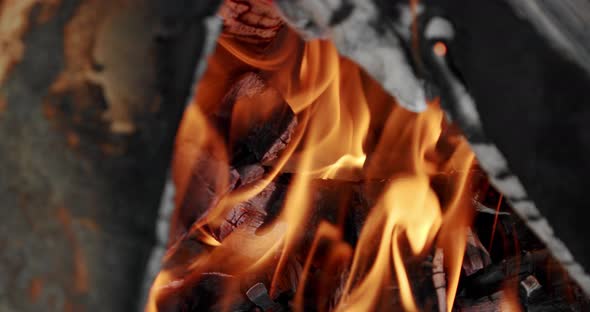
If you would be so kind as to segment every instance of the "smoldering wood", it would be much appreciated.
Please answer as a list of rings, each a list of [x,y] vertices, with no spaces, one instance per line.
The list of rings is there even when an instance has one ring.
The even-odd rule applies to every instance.
[[[279,157],[280,153],[286,148],[297,128],[298,120],[289,107],[285,105],[274,111],[268,121],[258,125],[249,131],[245,138],[237,140],[233,148],[233,156],[232,163],[236,166],[244,166],[250,164],[261,164],[268,165]]]
[[[265,312],[273,312],[275,311],[280,312],[284,311],[281,305],[272,300],[265,286],[261,283],[257,283],[249,289],[246,293],[249,299]]]
[[[432,277],[433,281],[433,285],[436,290],[438,311],[441,312],[447,311],[446,302],[446,275],[444,271],[444,252],[442,248],[437,248],[434,255],[433,260]]]
[[[475,233],[469,228],[467,232],[467,240],[465,253],[465,257],[463,261],[462,268],[465,274],[469,276],[478,271],[490,265],[491,263],[491,258],[488,252],[479,239],[476,233]]]
[[[504,295],[502,291],[494,293],[490,296],[485,297],[475,300],[471,300],[467,299],[459,298],[456,303],[456,310],[463,312],[501,312],[501,301]]]
[[[354,246],[356,242],[370,208],[374,205],[378,198],[381,190],[390,182],[386,181],[367,181],[359,182],[328,180],[315,180],[311,182],[312,201],[308,221],[304,226],[306,230],[301,232],[301,242],[297,252],[300,258],[304,259],[315,237],[316,230],[321,222],[329,222],[341,227],[345,237],[345,241]],[[256,235],[256,232],[275,221],[280,212],[290,182],[293,174],[284,174],[259,195],[245,203],[238,205],[228,213],[227,223],[221,224],[222,235],[217,235],[222,239],[234,232],[240,230],[239,235]],[[409,259],[407,264],[412,286],[418,296],[420,306],[437,306],[436,300],[432,300],[432,294],[436,292],[433,278],[439,267],[427,263]],[[170,272],[174,272],[175,267],[179,268],[178,276],[191,276],[183,270],[189,262],[200,254],[191,250],[196,247],[204,252],[203,247],[193,238],[187,238],[187,242],[173,248],[178,248],[165,266]],[[319,290],[314,287],[327,277],[328,269],[320,266],[313,266],[308,279],[306,291],[311,292],[305,298],[314,298],[314,293]],[[392,285],[388,291],[387,300],[381,304],[390,304],[401,307],[401,300],[399,296],[399,291],[392,279]],[[292,286],[282,287],[283,291],[292,295],[297,287],[298,278],[291,278],[291,264],[285,273],[288,277],[286,283]],[[330,297],[310,299],[305,302],[307,308],[316,308],[319,300],[331,301]],[[266,275],[251,279],[253,282],[270,281]],[[347,275],[344,266],[334,277],[340,278]],[[231,216],[238,216],[238,222],[233,222]],[[194,281],[193,287],[200,287],[198,281]],[[211,229],[214,234],[216,229]]]
[[[537,278],[534,277],[534,275],[529,275],[519,283],[519,288],[521,295],[525,302],[525,304],[538,298],[542,293],[542,286]]]
[[[252,183],[263,178],[266,171],[262,164],[276,159],[286,147],[295,131],[297,126],[297,118],[286,104],[279,105],[264,122],[255,125],[244,135],[233,142],[229,142],[229,128],[233,107],[237,100],[243,97],[255,97],[269,88],[258,74],[252,73],[246,73],[241,76],[230,88],[224,98],[219,110],[207,117],[223,133],[231,150],[231,166],[215,155],[204,150],[197,157],[191,170],[191,176],[186,193],[181,204],[176,210],[172,218],[171,235],[172,242],[186,233],[193,223],[206,214],[208,210],[212,208],[221,197],[239,187]],[[255,212],[256,209],[237,209],[242,212],[229,211],[236,216]],[[229,230],[223,229],[218,235],[225,237]],[[264,211],[265,207],[258,207],[258,214]],[[227,185],[220,184],[227,178]],[[244,219],[239,216],[237,222]]]
[[[298,123],[297,118],[287,103],[280,103],[273,108],[269,115],[265,117],[261,122],[250,127],[245,134],[241,134],[235,138],[230,137],[231,123],[234,114],[234,107],[237,101],[245,98],[257,101],[263,101],[265,94],[275,94],[278,98],[278,91],[269,85],[263,76],[256,72],[246,72],[235,81],[223,97],[221,107],[210,116],[214,123],[220,127],[220,132],[225,134],[228,139],[228,144],[231,154],[230,163],[237,168],[253,165],[267,164],[276,159],[289,143]],[[268,106],[275,103],[263,103]],[[236,118],[245,118],[240,116]]]
[[[163,290],[160,294],[157,308],[159,312],[192,311],[224,311],[224,307],[228,308],[232,311],[253,311],[255,307],[253,303],[248,300],[245,295],[241,296],[237,292],[231,307],[226,307],[222,299],[225,293],[224,292],[230,284],[234,282],[232,276],[216,273],[204,273],[197,280],[198,284],[192,285],[190,281],[181,281],[178,286],[174,286]]]
[[[315,231],[322,221],[336,223],[340,220],[345,220],[343,231],[348,242],[355,244],[371,205],[377,200],[378,192],[370,193],[365,193],[363,183],[358,182],[331,180],[313,180],[310,187],[312,202],[310,206],[309,218],[305,225],[306,231],[302,231],[302,250],[309,250],[315,237]],[[274,222],[280,214],[285,203],[285,199],[293,174],[282,174],[276,181],[272,182],[261,192],[253,198],[230,209],[226,217],[226,222],[222,223],[218,236],[223,239],[241,226],[251,228],[252,235],[265,226]],[[389,181],[374,181],[372,188],[383,188]]]
[[[253,236],[256,231],[264,222],[268,214],[266,208],[271,206],[270,200],[274,198],[273,194],[276,190],[276,185],[271,182],[268,186],[255,196],[237,205],[230,210],[225,217],[225,221],[221,225],[218,231],[217,236],[221,242],[224,239],[238,228],[245,230],[241,234],[249,233]]]
[[[505,260],[499,263],[488,266],[462,279],[461,289],[465,291],[466,295],[471,298],[480,298],[494,293],[500,290],[503,283],[507,280],[518,278],[519,280],[524,278],[529,275],[534,274],[541,268],[546,265],[549,258],[549,252],[544,250],[525,253],[522,257],[516,257]]]
[[[460,287],[457,299],[457,308],[464,311],[499,311],[502,295],[494,296],[506,280],[516,279],[516,283],[524,281],[532,275],[541,275],[543,282],[543,301],[537,296],[523,296],[521,301],[529,311],[542,311],[557,307],[571,312],[579,308],[583,309],[588,303],[576,287],[570,284],[559,266],[546,250],[526,253],[522,256],[514,257],[491,264],[490,256],[474,234],[472,234],[465,257],[479,257],[482,265],[473,268],[474,273],[469,273],[461,278]],[[313,200],[309,221],[305,226],[307,234],[303,234],[301,252],[306,253],[314,237],[313,233],[322,220],[332,222],[341,219],[337,216],[343,202],[350,206],[343,227],[343,233],[356,233],[352,238],[348,234],[345,238],[350,244],[354,244],[364,221],[361,216],[366,216],[376,199],[367,194],[378,194],[378,191],[372,193],[360,186],[364,183],[346,181],[318,180],[312,182]],[[407,262],[411,283],[419,303],[424,307],[437,305],[431,300],[436,290],[435,273],[438,273],[435,258],[431,264]],[[247,206],[258,211],[263,211],[266,216],[265,222],[273,222],[284,203],[284,197],[292,174],[285,174],[274,182],[274,186],[270,189],[275,195],[263,194],[262,201],[255,199],[249,202]],[[200,253],[193,248],[202,249],[197,241],[191,239],[184,243],[183,251],[171,259],[185,259],[174,264],[170,262],[166,267],[170,269],[177,267],[182,268]],[[520,224],[521,230],[508,233],[517,236],[516,240],[522,242],[523,251],[539,245],[531,240],[529,232]],[[305,289],[311,293],[305,298],[313,298],[314,289],[314,278],[327,278],[322,273],[323,267],[314,267],[308,278],[310,286]],[[258,216],[250,220],[241,220],[241,224],[231,227],[234,231],[241,226],[252,227],[247,232],[255,235],[256,227],[264,226]],[[388,291],[388,303],[382,303],[391,306],[399,306],[401,302],[394,280]],[[374,181],[372,188],[377,189],[382,188],[388,181]],[[305,304],[309,308],[316,307],[317,301],[311,300]],[[267,276],[249,279],[253,281],[269,281]],[[566,294],[572,291],[577,294],[575,299],[568,299]],[[515,229],[515,225],[498,225],[507,229]],[[493,222],[489,214],[483,213],[489,223]],[[291,289],[295,289],[298,282],[294,280]],[[201,287],[197,281],[192,287]],[[513,237],[504,237],[510,242]],[[547,268],[551,268],[552,273],[548,273]],[[344,269],[340,274],[346,274]]]
[[[136,0],[120,5],[112,1],[63,0],[54,2],[3,1],[1,11],[15,14],[2,17],[5,26],[21,18],[23,32],[10,33],[0,39],[10,49],[21,46],[22,57],[8,58],[0,51],[0,59],[13,61],[9,67],[0,69],[3,75],[0,87],[0,198],[0,226],[2,250],[0,254],[0,311],[44,311],[85,310],[132,311],[138,308],[139,289],[145,264],[154,240],[154,225],[176,128],[194,79],[194,70],[203,50],[207,29],[203,21],[215,11],[215,1],[160,1],[161,8],[155,8],[156,2]],[[11,12],[14,5],[25,9]]]
[[[199,155],[191,171],[191,177],[184,197],[181,203],[175,210],[171,218],[170,239],[171,243],[186,234],[194,222],[205,215],[220,198],[233,190],[240,177],[236,169],[231,168],[228,164],[209,153],[204,152]],[[222,184],[227,179],[227,185]]]

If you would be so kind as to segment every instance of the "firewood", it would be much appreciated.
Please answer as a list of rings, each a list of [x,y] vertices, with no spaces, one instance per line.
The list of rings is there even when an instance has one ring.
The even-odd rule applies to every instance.
[[[578,33],[588,21],[580,17],[587,16],[587,2],[574,0],[557,2],[509,0],[505,6],[493,3],[461,5],[452,1],[425,1],[425,8],[447,12],[437,17],[444,16],[451,28],[455,28],[454,35],[425,38],[423,56],[440,90],[448,114],[463,130],[482,167],[490,177],[491,181],[512,205],[516,213],[560,262],[585,291],[590,295],[590,275],[586,272],[590,264],[590,253],[579,237],[586,237],[589,229],[584,218],[578,218],[579,212],[586,210],[586,190],[584,186],[590,173],[587,167],[577,165],[586,161],[581,158],[565,162],[562,155],[580,155],[585,154],[583,144],[562,139],[576,137],[571,133],[585,133],[590,129],[588,123],[577,121],[576,116],[587,113],[588,109],[578,110],[577,101],[589,98],[586,89],[590,82],[587,61],[580,62],[588,53],[587,34]],[[449,53],[437,56],[432,49],[435,42],[444,42]],[[553,86],[546,93],[533,96],[524,91],[547,85]],[[500,41],[504,42],[502,51],[498,53],[489,51]],[[513,90],[511,97],[506,98],[496,90]],[[553,75],[538,75],[539,71],[560,73],[559,79]],[[544,150],[543,146],[560,146],[560,151]],[[506,124],[519,124],[519,131],[512,131]],[[537,117],[530,119],[520,118],[534,111]],[[572,120],[565,129],[560,126],[564,120]],[[561,113],[559,120],[554,119],[557,107]],[[495,68],[492,74],[482,68]],[[502,16],[502,23],[497,23],[496,16]],[[541,146],[536,144],[540,139],[545,143]],[[535,162],[521,161],[535,158]],[[534,129],[552,129],[541,132]],[[520,30],[507,35],[513,29]],[[490,27],[491,23],[502,26]],[[567,184],[562,183],[567,176]]]
[[[282,99],[277,90],[270,86],[262,75],[253,71],[249,71],[240,75],[229,87],[222,98],[220,105],[216,107],[214,111],[209,113],[208,118],[222,136],[227,139],[226,143],[229,147],[231,156],[230,163],[237,168],[252,165],[269,164],[275,159],[291,140],[297,126],[297,118],[290,108]],[[251,115],[244,115],[244,109]],[[264,107],[255,107],[260,105]]]
[[[488,252],[479,240],[476,233],[475,233],[468,227],[467,236],[467,243],[465,253],[465,257],[462,266],[463,270],[467,276],[469,276],[491,264],[491,260],[490,256]]]
[[[234,166],[239,167],[250,164],[257,164],[270,165],[280,154],[286,147],[295,131],[298,123],[297,118],[293,113],[289,107],[285,104],[277,108],[266,122],[257,125],[252,128],[245,137],[237,140],[232,146],[233,156],[231,161]]]
[[[284,310],[281,305],[277,303],[272,300],[265,285],[261,283],[257,283],[248,290],[246,294],[250,300],[254,303],[260,308],[261,308],[263,312],[283,312]]]
[[[538,279],[533,275],[529,275],[520,282],[519,287],[521,291],[521,296],[525,304],[538,298],[542,293],[542,287]]]
[[[257,195],[244,202],[238,204],[229,211],[219,229],[218,236],[221,242],[222,241],[239,227],[247,230],[240,233],[243,235],[249,233],[253,236],[256,231],[264,222],[265,218],[267,215],[267,209],[270,205],[270,201],[276,189],[275,183],[271,183]]]
[[[435,253],[433,260],[432,276],[434,288],[436,289],[436,293],[438,301],[437,302],[439,312],[443,312],[447,311],[446,304],[446,277],[443,264],[444,258],[444,252],[442,248],[436,248]]]
[[[456,310],[463,312],[502,312],[501,307],[501,302],[504,292],[500,291],[488,296],[475,300],[462,299],[457,300],[456,305]]]
[[[188,231],[192,224],[205,215],[210,208],[225,194],[233,190],[239,179],[239,173],[224,162],[216,159],[206,152],[198,157],[192,170],[191,178],[186,191],[186,194],[181,204],[175,210],[171,220],[170,240],[174,241]],[[220,175],[224,173],[228,173],[228,185],[222,185],[222,179]]]
[[[230,275],[213,272],[201,274],[188,280],[180,280],[178,284],[168,287],[162,288],[157,299],[157,312],[164,312],[187,311],[223,311],[225,307],[232,311],[252,311],[254,305],[247,299],[245,295],[240,294],[239,290],[233,293],[232,297],[227,297],[227,290],[230,286],[235,288],[235,278]]]
[[[223,19],[224,23],[224,35],[252,44],[263,44],[268,43],[277,36],[278,32],[284,24],[282,19],[270,1],[262,0],[249,0],[245,1],[231,0],[225,0],[220,10],[220,15]]]
[[[471,298],[478,298],[489,295],[495,291],[498,291],[504,282],[509,279],[523,279],[527,276],[534,273],[546,264],[549,257],[548,250],[540,250],[538,251],[526,253],[520,257],[507,259],[497,264],[493,264],[463,279],[460,286],[465,290],[467,296]]]
[[[262,179],[265,173],[265,169],[262,165],[256,164],[251,165],[247,165],[237,169],[240,177],[239,181],[240,185],[247,185],[258,180]]]

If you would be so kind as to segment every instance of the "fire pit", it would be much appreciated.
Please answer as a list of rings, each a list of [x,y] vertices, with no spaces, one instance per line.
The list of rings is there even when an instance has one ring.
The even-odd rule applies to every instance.
[[[218,13],[223,19],[223,30],[181,124],[176,141],[172,172],[176,192],[167,251],[162,269],[153,285],[146,311],[430,311],[521,311],[586,310],[590,305],[583,291],[568,275],[550,248],[530,230],[501,192],[488,179],[491,161],[487,155],[499,152],[473,143],[485,138],[470,94],[449,64],[448,53],[456,32],[448,20],[436,16],[419,21],[418,16],[424,7],[414,3],[398,8],[402,15],[393,33],[366,23],[378,14],[373,4],[353,2],[339,6],[321,1],[248,1],[226,0]],[[442,106],[457,120],[445,118]],[[483,162],[476,161],[473,149]]]

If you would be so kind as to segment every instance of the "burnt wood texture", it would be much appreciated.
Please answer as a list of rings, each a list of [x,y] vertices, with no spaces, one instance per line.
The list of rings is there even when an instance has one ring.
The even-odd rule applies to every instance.
[[[197,63],[205,46],[206,34],[213,28],[205,22],[216,10],[217,1],[79,0],[45,1],[18,1],[2,0],[0,6],[0,187],[0,311],[133,311],[137,309],[139,291],[145,264],[154,240],[154,225],[177,125],[192,87]]]

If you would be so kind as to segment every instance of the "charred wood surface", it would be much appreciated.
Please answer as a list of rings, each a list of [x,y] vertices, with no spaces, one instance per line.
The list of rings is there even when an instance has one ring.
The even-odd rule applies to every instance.
[[[390,182],[386,180],[356,182],[332,180],[313,180],[310,187],[312,201],[308,220],[300,234],[301,240],[296,251],[290,256],[290,260],[284,275],[279,282],[277,297],[272,300],[281,305],[285,311],[291,311],[290,302],[298,285],[302,264],[309,255],[318,228],[322,222],[327,222],[341,229],[346,243],[355,246],[369,210],[376,202],[382,189]],[[215,310],[220,303],[216,300],[210,300],[211,282],[211,275],[199,273],[195,274],[186,268],[199,257],[213,251],[214,247],[208,247],[199,242],[196,236],[189,234],[181,238],[173,247],[163,268],[174,277],[168,288],[160,292],[156,303],[161,311],[177,311],[187,307],[199,310]],[[292,176],[291,174],[283,174],[258,195],[236,206],[228,212],[226,219],[218,228],[211,229],[214,235],[223,241],[231,239],[231,235],[237,236],[240,241],[249,239],[273,226],[281,212]],[[341,263],[337,266],[322,266],[324,254],[330,246],[321,244],[314,257],[314,264],[308,273],[305,291],[305,310],[331,309],[337,301],[339,288],[346,278],[349,262]],[[406,263],[410,280],[420,306],[427,311],[434,310],[437,305],[433,274],[438,272],[429,259],[423,259],[408,257]],[[257,283],[270,284],[274,270],[271,266],[268,272],[259,273],[246,279],[241,279],[238,288],[235,284],[225,295],[234,298],[229,301],[237,311],[255,311],[252,302],[258,304],[258,299],[254,298],[250,304],[243,298],[247,291]],[[402,309],[402,305],[399,288],[394,280],[383,289],[383,297],[377,310]],[[215,276],[238,280],[227,270],[239,272],[239,268],[219,264],[211,274]],[[232,243],[229,248],[237,254],[245,251],[239,249],[243,245]],[[410,254],[409,246],[405,246],[404,251]]]
[[[191,89],[195,66],[203,49],[204,35],[208,31],[202,21],[215,10],[215,1],[160,1],[161,7],[156,7],[156,2],[139,0],[119,1],[64,0],[60,1],[0,1],[0,180],[0,311],[133,311],[137,306],[139,288],[146,260],[153,242],[155,219],[177,124]]]

